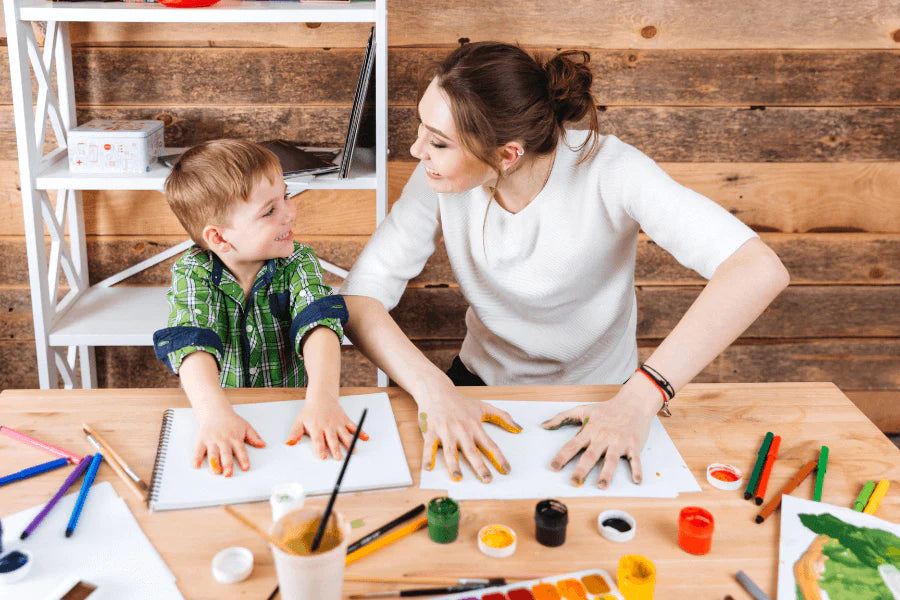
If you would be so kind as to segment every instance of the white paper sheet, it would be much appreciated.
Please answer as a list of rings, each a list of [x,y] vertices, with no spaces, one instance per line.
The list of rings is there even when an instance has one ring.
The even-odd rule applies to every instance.
[[[42,508],[43,504],[2,518],[4,534],[3,539],[3,553],[18,549],[29,551],[33,557],[32,567],[23,580],[10,584],[0,584],[0,600],[42,600],[58,589],[62,579],[82,580],[98,587],[90,596],[90,600],[184,600],[175,583],[174,576],[143,532],[124,501],[118,496],[109,481],[92,485],[73,537],[65,538],[64,533],[78,494],[78,490],[63,497],[32,534],[24,541],[19,539],[21,533]]]
[[[165,463],[150,506],[154,510],[162,510],[247,502],[268,499],[274,486],[287,481],[300,481],[308,495],[331,493],[343,462],[330,458],[323,460],[313,454],[309,437],[305,436],[294,446],[285,445],[289,432],[305,401],[298,400],[235,405],[235,411],[252,425],[267,444],[266,448],[258,449],[247,446],[251,467],[246,473],[236,466],[231,478],[213,474],[206,463],[198,470],[190,465],[199,425],[191,408],[175,409],[167,447]],[[369,408],[363,428],[370,436],[370,440],[357,442],[356,453],[349,464],[341,486],[341,492],[394,488],[413,485],[388,396],[383,393],[341,397],[339,402],[353,422],[358,422],[364,408]]]
[[[796,580],[794,572],[795,563],[807,550],[817,536],[815,532],[804,526],[800,519],[799,514],[821,515],[829,514],[849,525],[888,532],[900,538],[900,525],[886,521],[875,516],[855,511],[851,508],[841,507],[785,495],[782,500],[779,550],[777,598],[789,600],[796,598]],[[873,591],[866,588],[864,582],[860,582],[851,592],[821,596],[833,600],[859,600],[863,598],[888,597],[883,590]],[[894,568],[900,568],[900,556],[884,554],[881,558],[888,564],[893,564]],[[869,579],[879,581],[877,572],[873,571],[865,574]],[[857,541],[866,536],[857,531],[854,536]],[[827,572],[829,560],[823,562]]]
[[[463,479],[459,482],[452,481],[447,472],[439,449],[433,471],[421,471],[420,488],[447,490],[449,495],[456,499],[535,499],[551,497],[677,497],[680,492],[700,492],[701,488],[680,455],[658,418],[653,420],[647,442],[641,454],[644,483],[637,485],[632,482],[630,468],[626,460],[620,459],[611,484],[605,491],[596,486],[600,467],[594,467],[581,487],[574,487],[569,480],[577,462],[577,457],[558,473],[550,469],[550,462],[559,450],[578,430],[574,427],[564,427],[554,431],[544,430],[540,424],[558,413],[575,407],[583,403],[526,401],[489,401],[488,403],[508,412],[524,428],[520,434],[513,434],[489,425],[484,425],[511,465],[510,475],[495,474],[490,484],[482,484],[464,459],[459,459],[463,469]]]

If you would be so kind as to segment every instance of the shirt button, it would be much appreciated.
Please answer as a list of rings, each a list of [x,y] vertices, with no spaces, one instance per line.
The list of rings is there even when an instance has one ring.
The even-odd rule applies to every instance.
[[[246,332],[248,333],[252,333],[253,329],[254,328],[250,325],[247,325],[246,328]]]

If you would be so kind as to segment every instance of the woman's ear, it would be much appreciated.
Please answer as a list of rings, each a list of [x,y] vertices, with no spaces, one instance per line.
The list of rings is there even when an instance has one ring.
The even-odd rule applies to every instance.
[[[501,159],[500,165],[502,171],[507,171],[517,163],[525,153],[523,146],[519,141],[511,141],[506,144],[500,149]]]

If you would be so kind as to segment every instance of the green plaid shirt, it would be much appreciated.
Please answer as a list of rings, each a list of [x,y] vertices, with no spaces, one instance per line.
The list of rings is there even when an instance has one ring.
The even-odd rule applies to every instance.
[[[173,280],[167,296],[170,309],[168,327],[155,332],[153,337],[156,354],[177,375],[184,357],[196,351],[206,351],[216,358],[222,387],[303,387],[307,381],[302,355],[302,341],[306,333],[318,326],[329,327],[341,340],[348,314],[342,295],[332,295],[332,289],[323,283],[318,259],[310,248],[295,242],[293,253],[288,257],[269,260],[257,275],[247,301],[239,283],[213,252],[193,246],[172,267]]]

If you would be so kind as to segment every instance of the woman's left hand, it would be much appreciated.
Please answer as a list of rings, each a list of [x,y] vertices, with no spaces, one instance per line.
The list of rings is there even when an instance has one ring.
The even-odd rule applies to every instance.
[[[658,394],[654,398],[640,395],[627,384],[610,400],[577,407],[560,413],[542,424],[545,429],[557,429],[562,426],[577,425],[582,427],[571,441],[565,444],[551,462],[551,468],[558,471],[564,467],[579,451],[584,450],[571,477],[572,484],[578,486],[582,484],[590,471],[604,456],[612,456],[614,460],[604,460],[597,483],[601,489],[606,489],[611,481],[619,461],[619,457],[624,457],[630,462],[633,482],[640,485],[642,478],[640,453],[647,439],[651,422],[662,402]]]

